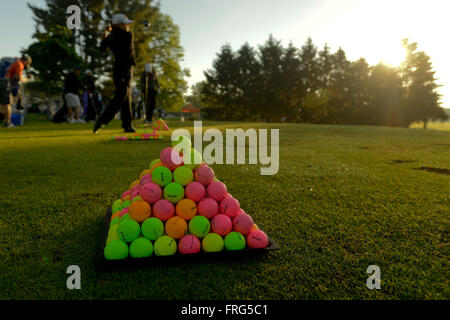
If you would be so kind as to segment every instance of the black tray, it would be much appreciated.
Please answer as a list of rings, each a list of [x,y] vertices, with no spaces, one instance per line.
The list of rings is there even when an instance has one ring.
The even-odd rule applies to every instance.
[[[120,260],[107,260],[104,256],[104,250],[108,234],[112,212],[112,208],[108,208],[105,217],[104,224],[102,228],[103,232],[101,237],[96,260],[97,267],[102,268],[106,268],[116,266],[131,266],[156,265],[166,263],[190,263],[212,261],[217,259],[224,260],[260,255],[272,251],[280,249],[280,246],[268,236],[269,243],[267,247],[263,249],[248,249],[237,251],[229,251],[223,250],[222,252],[212,253],[206,253],[201,250],[198,254],[190,255],[184,255],[177,253],[171,256],[156,256],[154,253],[151,257],[145,258],[134,259],[130,257]]]

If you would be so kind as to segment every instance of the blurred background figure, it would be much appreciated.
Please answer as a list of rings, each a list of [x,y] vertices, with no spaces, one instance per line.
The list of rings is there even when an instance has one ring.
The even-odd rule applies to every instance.
[[[14,126],[11,121],[11,116],[12,112],[11,107],[11,103],[15,104],[17,109],[23,109],[21,102],[23,98],[23,89],[20,83],[28,81],[23,77],[22,72],[30,66],[32,61],[30,55],[23,55],[22,58],[18,59],[11,64],[7,70],[4,78],[0,80],[0,100],[1,110],[3,117],[5,121],[5,126],[9,128],[15,127]]]
[[[134,118],[139,119],[141,119],[142,115],[142,104],[141,93],[138,87],[137,86],[133,86],[132,91],[132,109]]]
[[[156,72],[151,64],[146,64],[144,73],[142,74],[140,83],[141,85],[141,91],[144,98],[145,114],[145,119],[146,117],[145,124],[152,124],[153,114],[155,109],[156,103],[156,99],[157,95],[160,91],[160,88]]]
[[[72,124],[75,123],[85,123],[85,121],[79,118],[80,110],[82,108],[79,96],[80,90],[81,92],[82,87],[78,77],[80,75],[81,71],[80,67],[75,67],[72,71],[67,74],[65,79],[64,94],[65,101],[67,106],[68,116],[68,122]]]
[[[103,36],[100,47],[103,50],[111,49],[114,55],[113,76],[115,88],[114,98],[109,105],[96,120],[93,130],[94,134],[104,125],[108,124],[119,110],[121,111],[122,126],[125,132],[136,132],[132,125],[132,114],[131,105],[132,101],[131,94],[131,83],[133,76],[133,69],[136,64],[134,42],[134,37],[132,32],[130,32],[130,28],[132,21],[122,14],[115,14],[112,19],[113,27],[108,26]]]
[[[86,103],[86,108],[85,121],[90,122],[95,122],[96,117],[101,113],[102,107],[99,96],[98,92],[97,92],[95,83],[96,79],[94,76],[92,71],[88,69],[85,72],[85,87],[86,89],[85,94],[87,102]]]
[[[22,72],[25,70],[29,69],[32,61],[30,56],[25,54],[22,58],[17,60],[13,63],[11,65],[7,71],[6,76],[11,82],[12,103],[16,105],[16,110],[23,110],[24,108],[22,104],[24,97],[24,92],[22,84],[26,82],[27,78],[23,77]]]

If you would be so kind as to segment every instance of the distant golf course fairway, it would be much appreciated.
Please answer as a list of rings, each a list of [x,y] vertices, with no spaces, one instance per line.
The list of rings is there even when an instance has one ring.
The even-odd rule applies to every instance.
[[[112,135],[123,135],[117,120],[94,136],[91,124],[55,124],[29,116],[25,126],[11,129],[0,128],[0,271],[0,299],[415,299],[449,299],[449,256],[450,131],[372,127],[222,122],[203,122],[204,130],[209,126],[220,128],[280,128],[280,170],[276,176],[261,176],[258,165],[211,165],[219,179],[225,182],[229,191],[262,228],[281,246],[281,250],[263,256],[231,261],[197,263],[186,265],[165,265],[107,272],[97,272],[94,261],[106,210],[164,148],[171,145],[167,131],[163,141],[110,141]],[[369,290],[366,286],[368,265],[378,265],[381,269],[381,290]],[[81,269],[81,290],[67,290],[68,265],[78,265]],[[192,122],[167,121],[170,127],[192,126]]]

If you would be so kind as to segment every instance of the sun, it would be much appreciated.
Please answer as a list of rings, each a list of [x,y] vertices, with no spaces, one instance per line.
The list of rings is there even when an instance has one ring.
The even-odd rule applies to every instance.
[[[405,49],[400,46],[399,47],[397,42],[397,45],[391,47],[387,47],[379,53],[380,61],[381,62],[392,67],[399,67],[406,57],[406,53]]]

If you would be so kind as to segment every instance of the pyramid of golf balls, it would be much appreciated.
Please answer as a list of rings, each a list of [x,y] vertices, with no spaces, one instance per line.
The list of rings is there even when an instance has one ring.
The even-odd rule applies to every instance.
[[[151,256],[190,255],[194,255],[203,252],[208,253],[226,251],[236,251],[248,249],[265,249],[268,245],[268,237],[253,221],[252,217],[241,208],[239,201],[229,194],[226,185],[215,177],[213,169],[203,162],[201,154],[191,147],[191,142],[186,136],[181,136],[178,141],[174,141],[172,147],[163,149],[159,158],[152,161],[148,169],[141,172],[139,179],[132,182],[129,188],[112,205],[112,215],[103,256],[108,260],[118,260],[130,258],[146,258]],[[185,151],[191,149],[191,164],[183,164],[184,156],[173,148],[181,142]]]

